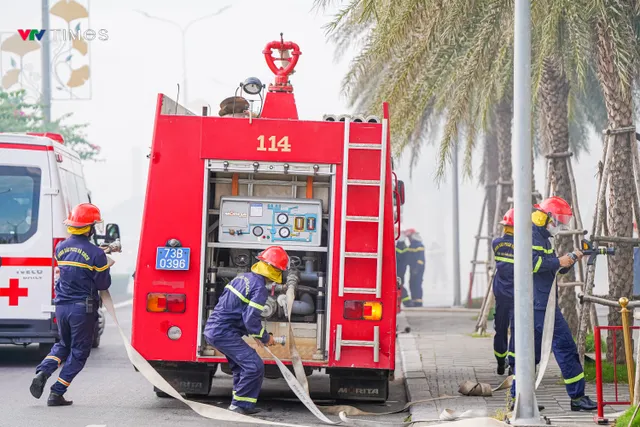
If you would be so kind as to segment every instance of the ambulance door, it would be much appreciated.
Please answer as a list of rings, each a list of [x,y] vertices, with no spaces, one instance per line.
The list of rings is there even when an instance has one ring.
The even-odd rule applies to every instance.
[[[4,144],[0,142],[0,163],[0,323],[7,324],[2,331],[12,330],[11,325],[15,325],[16,329],[33,332],[48,329],[51,316],[53,239],[52,232],[52,198],[56,192],[51,187],[49,158],[50,147],[38,145],[14,144]]]

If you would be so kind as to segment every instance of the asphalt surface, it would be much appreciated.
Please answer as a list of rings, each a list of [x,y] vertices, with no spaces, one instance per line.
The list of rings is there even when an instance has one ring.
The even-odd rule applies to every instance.
[[[112,320],[108,317],[105,331],[99,349],[94,349],[84,369],[74,380],[65,397],[74,401],[72,406],[50,408],[46,406],[46,399],[56,374],[49,379],[42,397],[38,401],[29,394],[29,386],[37,365],[40,361],[36,346],[21,347],[0,345],[0,427],[82,427],[197,426],[228,426],[251,425],[210,420],[201,417],[184,404],[171,398],[158,398],[153,391],[153,386],[134,370],[128,359],[120,337]],[[292,423],[302,426],[323,425],[298,401],[283,379],[275,380],[265,379],[258,404],[264,411],[257,416],[270,421]],[[327,375],[315,373],[309,379],[312,397],[319,405],[350,404],[368,412],[387,412],[404,406],[406,397],[400,366],[397,358],[396,380],[391,385],[389,400],[386,404],[379,404],[352,402],[334,402],[328,397],[329,379]],[[214,383],[209,397],[199,401],[225,408],[229,406],[232,387],[231,377],[218,370],[214,378]],[[128,336],[131,328],[131,305],[117,309],[118,319]],[[399,423],[409,414],[405,413],[376,417],[358,417],[372,420],[372,425],[376,425],[376,421]],[[125,290],[114,293],[113,298],[116,303],[128,300],[125,287],[118,287]],[[328,416],[335,421],[339,421],[338,416]]]

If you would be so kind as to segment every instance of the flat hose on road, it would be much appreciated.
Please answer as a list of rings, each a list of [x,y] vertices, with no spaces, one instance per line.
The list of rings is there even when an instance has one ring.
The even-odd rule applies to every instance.
[[[377,425],[382,425],[402,427],[411,425],[415,422],[401,422],[393,423],[368,420],[355,420],[347,417],[359,415],[374,416],[391,415],[407,411],[412,405],[447,399],[453,399],[461,396],[445,396],[409,402],[398,410],[381,413],[374,413],[362,411],[352,406],[346,405],[323,406],[322,410],[315,405],[308,392],[308,386],[301,359],[297,351],[290,322],[289,321],[290,347],[294,372],[305,380],[299,381],[279,359],[265,346],[265,350],[272,356],[289,387],[314,416],[325,424],[334,425],[341,425],[370,426],[373,421]],[[100,291],[103,304],[113,320],[123,341],[129,360],[142,376],[155,387],[187,405],[198,414],[208,419],[235,422],[294,427],[306,427],[299,424],[290,424],[269,421],[239,414],[226,409],[186,399],[179,394],[138,352],[130,343],[124,332],[119,324],[111,296],[108,291]],[[469,411],[457,416],[452,410],[445,410],[440,416],[439,421],[450,421],[471,415]],[[342,421],[334,422],[327,418],[322,412],[338,415]],[[288,307],[290,321],[292,296],[288,296]],[[494,391],[504,387],[505,382],[498,386]]]

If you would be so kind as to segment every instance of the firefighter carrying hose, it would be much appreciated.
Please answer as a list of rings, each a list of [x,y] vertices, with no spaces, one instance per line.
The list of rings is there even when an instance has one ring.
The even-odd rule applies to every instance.
[[[510,208],[505,214],[501,223],[504,229],[504,235],[493,240],[492,246],[496,263],[496,270],[493,282],[493,289],[496,303],[495,307],[494,326],[495,331],[494,342],[494,352],[497,362],[497,372],[500,376],[504,374],[506,365],[506,359],[508,352],[508,333],[510,325],[513,321],[514,293],[514,238],[513,234],[514,220],[514,209]]]
[[[549,239],[554,236],[560,231],[567,228],[572,217],[572,211],[570,206],[564,199],[555,196],[544,200],[538,205],[534,205],[535,210],[532,214],[532,240],[534,303],[535,363],[539,363],[541,356],[541,348],[544,325],[545,313],[550,291],[557,274],[566,274],[583,255],[580,251],[576,250],[572,253],[557,257]],[[570,406],[572,411],[591,411],[597,409],[597,404],[585,395],[585,383],[584,372],[579,360],[577,348],[568,325],[559,307],[556,302],[552,347],[555,358],[561,370],[567,392],[571,400]],[[510,345],[510,351],[513,355],[514,371],[515,373],[515,360],[514,347]],[[515,380],[511,389],[511,396],[515,398]]]
[[[402,231],[395,247],[396,255],[396,260],[397,276],[400,280],[401,287],[402,291],[401,300],[405,306],[411,299],[405,285],[405,280],[406,272],[408,265],[407,255],[406,235],[404,231]]]
[[[289,257],[282,247],[272,246],[267,248],[257,256],[258,261],[251,268],[251,272],[240,274],[227,285],[207,322],[204,333],[207,342],[226,356],[233,375],[233,398],[229,410],[245,415],[251,415],[261,411],[255,407],[263,380],[264,364],[258,353],[241,338],[246,335],[253,337],[260,347],[276,345],[274,339],[262,326],[261,315],[269,294],[266,286],[267,282],[282,283],[283,271],[287,269]]]
[[[36,398],[40,398],[47,380],[64,362],[64,365],[57,380],[53,385],[47,402],[47,406],[70,406],[74,401],[64,399],[64,395],[75,376],[82,370],[91,351],[96,320],[98,316],[99,290],[106,290],[111,286],[110,266],[113,262],[109,262],[104,251],[90,242],[89,238],[95,231],[95,224],[102,222],[100,211],[94,204],[82,203],[75,207],[64,222],[71,236],[58,244],[55,250],[54,255],[59,267],[60,275],[55,285],[55,313],[60,337],[60,341],[54,345],[51,351],[36,368],[36,374],[30,387],[31,394]]]
[[[409,229],[404,232],[409,240],[410,244],[406,249],[407,257],[407,261],[410,271],[409,285],[411,294],[411,299],[405,303],[405,307],[420,307],[423,305],[422,298],[422,285],[425,268],[425,248],[420,235],[415,229]]]

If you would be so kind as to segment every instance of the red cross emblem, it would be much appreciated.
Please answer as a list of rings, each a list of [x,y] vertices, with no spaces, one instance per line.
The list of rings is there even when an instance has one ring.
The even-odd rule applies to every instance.
[[[17,306],[18,304],[19,297],[28,297],[28,288],[19,288],[19,279],[15,278],[13,279],[9,279],[9,288],[0,288],[0,297],[9,297],[9,306]]]

